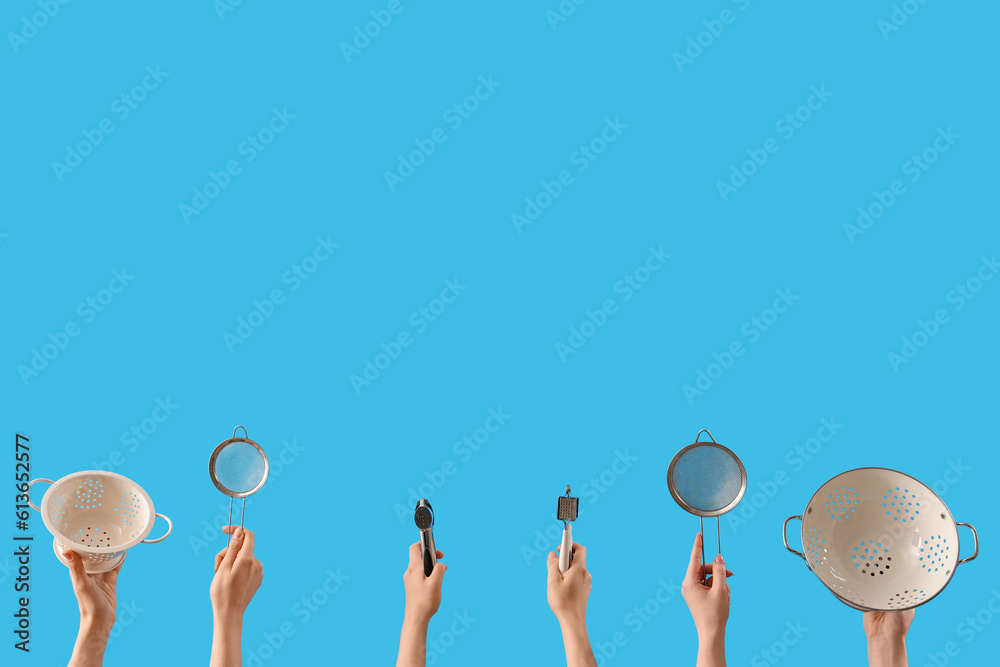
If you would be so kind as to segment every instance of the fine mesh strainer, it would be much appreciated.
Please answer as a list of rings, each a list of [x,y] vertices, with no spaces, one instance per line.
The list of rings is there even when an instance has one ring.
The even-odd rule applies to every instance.
[[[740,459],[730,450],[717,442],[706,428],[697,433],[695,442],[681,449],[670,462],[667,474],[669,490],[676,502],[689,513],[699,516],[702,538],[702,552],[703,574],[705,561],[703,517],[713,517],[717,518],[717,533],[719,553],[721,553],[721,533],[718,517],[733,509],[740,501],[745,493],[747,482],[746,471]],[[712,442],[698,442],[702,433],[707,433]]]
[[[803,558],[809,568],[836,597],[849,606],[864,611],[895,611],[915,607],[930,601],[948,584],[958,566],[977,557],[979,549],[977,531],[969,523],[955,522],[945,503],[929,488],[909,475],[886,468],[859,468],[841,474],[826,482],[810,499],[804,514],[790,517],[784,521],[783,539],[786,549]],[[969,558],[959,559],[958,525],[969,527],[973,535],[974,553]],[[787,540],[787,524],[794,519],[800,519],[803,553],[790,547]]]
[[[231,498],[230,505],[229,524],[232,524],[232,516],[233,502],[235,498],[243,499],[241,510],[241,529],[244,525],[246,498],[260,490],[266,481],[269,470],[268,459],[262,447],[254,441],[249,439],[245,426],[238,426],[234,429],[233,437],[224,441],[217,446],[210,457],[209,466],[210,477],[217,488]],[[243,429],[245,437],[239,438],[235,435],[239,429]],[[228,534],[227,545],[232,536]]]
[[[168,517],[155,511],[150,497],[140,486],[128,478],[118,474],[104,471],[84,471],[69,475],[57,481],[41,478],[30,481],[27,488],[40,481],[51,484],[38,507],[28,499],[31,507],[40,512],[45,526],[54,536],[53,549],[63,563],[62,551],[69,549],[79,554],[87,572],[96,573],[112,570],[123,561],[128,549],[140,543],[155,543],[165,540],[172,531],[172,523]],[[157,539],[145,539],[152,529],[156,517],[162,517],[168,524],[167,533]]]

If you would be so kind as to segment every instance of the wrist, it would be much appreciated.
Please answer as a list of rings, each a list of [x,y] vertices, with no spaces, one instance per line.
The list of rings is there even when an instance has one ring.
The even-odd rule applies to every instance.
[[[115,623],[115,618],[114,614],[106,615],[82,613],[80,623],[80,634],[92,639],[102,639],[106,642]]]
[[[433,613],[428,613],[423,611],[411,610],[406,610],[404,614],[404,624],[413,628],[426,630],[433,615]]]
[[[905,656],[906,652],[905,641],[905,635],[889,634],[875,634],[867,637],[869,654],[871,655],[875,654],[880,656],[891,657]]]

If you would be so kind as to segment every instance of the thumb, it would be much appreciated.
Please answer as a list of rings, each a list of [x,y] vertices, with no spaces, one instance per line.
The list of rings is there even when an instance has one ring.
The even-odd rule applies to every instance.
[[[232,538],[229,545],[220,567],[227,569],[231,569],[242,545],[244,540],[245,534],[242,528],[236,527],[232,534]]]
[[[444,574],[448,567],[445,563],[437,562],[435,564],[431,574],[428,578],[438,584],[442,582]]]
[[[75,590],[83,587],[86,580],[87,574],[82,559],[74,552],[70,550],[65,550],[62,554],[67,561],[71,580]]]
[[[714,563],[719,564],[713,568],[713,574],[711,580],[711,593],[718,596],[726,594],[726,578],[725,574],[726,570],[723,557],[720,552],[715,558]]]

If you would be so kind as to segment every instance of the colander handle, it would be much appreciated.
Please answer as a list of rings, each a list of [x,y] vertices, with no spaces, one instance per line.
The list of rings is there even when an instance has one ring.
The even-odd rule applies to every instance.
[[[956,522],[956,525],[960,526],[964,526],[970,529],[972,533],[974,541],[974,554],[970,557],[959,560],[956,566],[974,560],[978,555],[979,549],[978,534],[975,528],[971,524],[963,522]]]
[[[787,541],[787,526],[789,522],[795,519],[802,520],[802,515],[794,515],[787,518],[786,519],[783,524],[783,541],[784,545],[787,550],[805,560],[804,554],[792,548]]]
[[[30,491],[31,486],[36,483],[41,482],[45,482],[53,485],[54,481],[46,478],[36,478],[28,483],[27,490]],[[31,500],[29,496],[28,503],[31,507],[37,511],[41,512],[40,507],[36,506]]]
[[[164,540],[171,534],[173,526],[172,525],[172,521],[166,515],[159,513],[155,513],[155,516],[162,518],[166,521],[168,525],[168,529],[166,533],[162,536],[158,538],[154,539],[145,539],[141,541],[144,543],[151,544],[160,542]]]

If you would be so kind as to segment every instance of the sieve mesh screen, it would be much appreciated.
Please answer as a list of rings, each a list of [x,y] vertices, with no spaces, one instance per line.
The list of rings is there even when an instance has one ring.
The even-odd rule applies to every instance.
[[[233,493],[246,493],[258,486],[264,478],[266,470],[265,460],[259,450],[248,443],[236,441],[226,446],[218,454],[214,463],[214,470],[216,478],[220,484]]]
[[[739,464],[734,455],[718,447],[707,444],[703,446],[692,447],[682,454],[675,462],[668,482],[678,497],[697,512],[716,512],[728,506],[736,500],[740,493],[744,483],[744,478]]]

